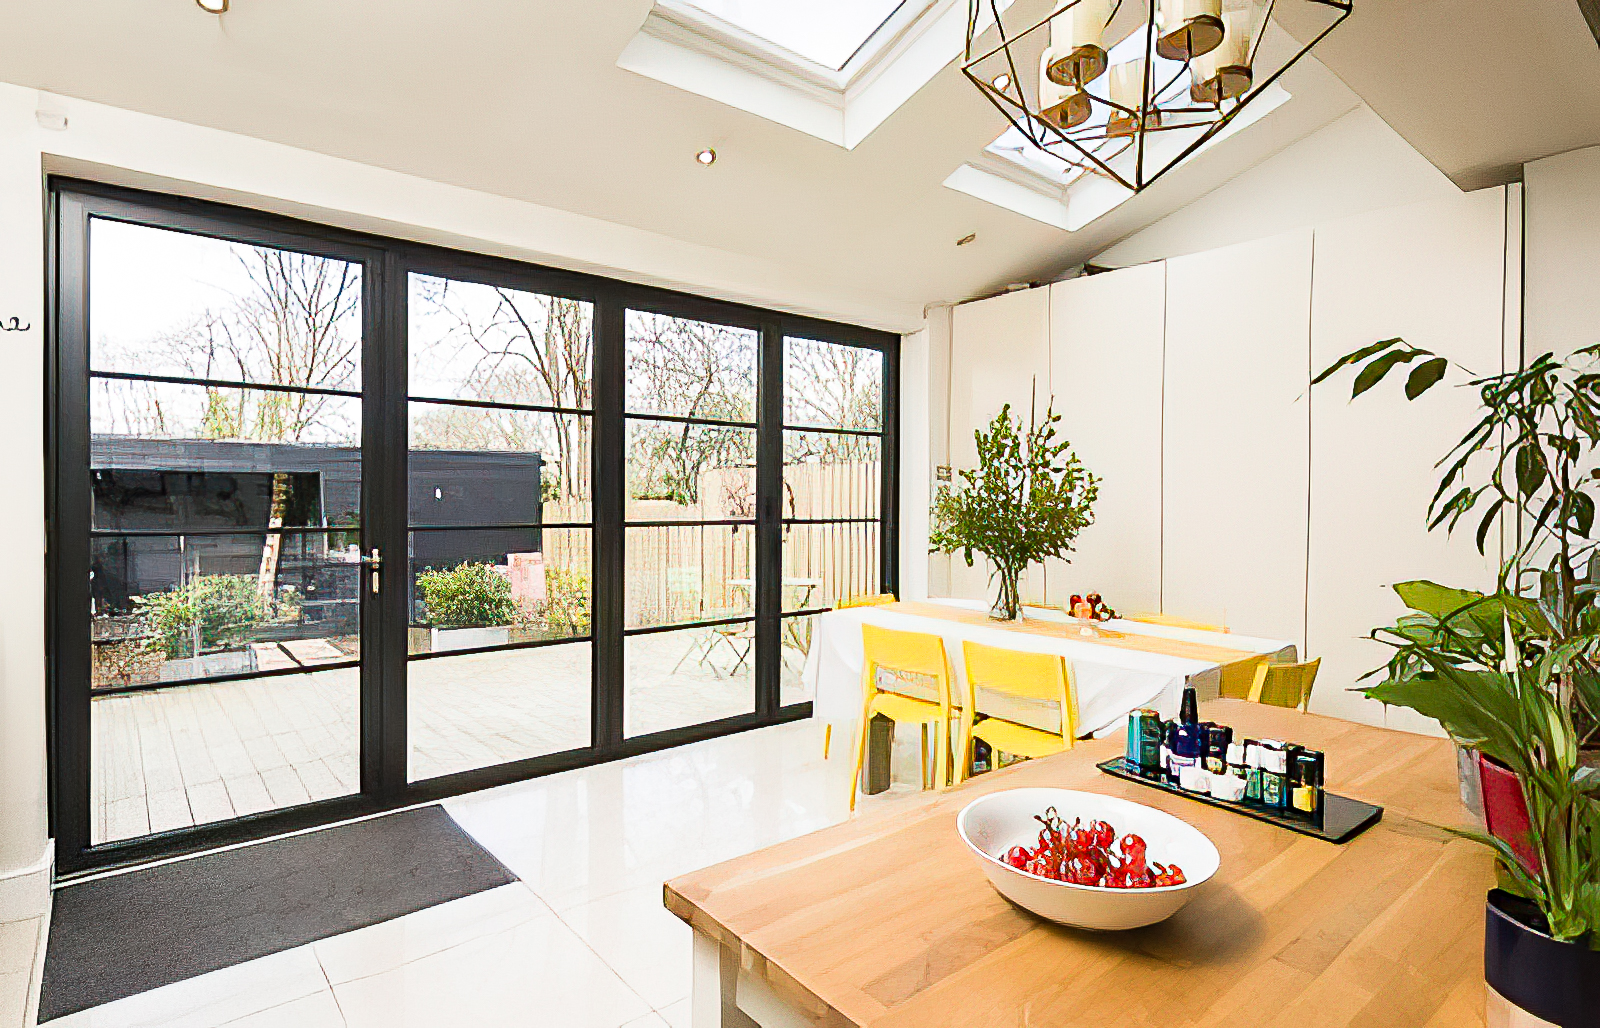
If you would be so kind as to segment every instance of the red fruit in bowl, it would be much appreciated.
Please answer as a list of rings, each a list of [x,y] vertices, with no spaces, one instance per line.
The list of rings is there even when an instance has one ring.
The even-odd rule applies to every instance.
[[[1096,883],[1100,876],[1097,868],[1093,862],[1082,857],[1075,857],[1068,863],[1066,880],[1075,884],[1084,885],[1092,885]]]
[[[1114,827],[1105,821],[1093,821],[1088,828],[1095,847],[1102,850],[1110,849],[1116,840],[1116,833]]]
[[[1015,846],[1006,853],[1003,859],[1005,863],[1015,868],[1024,868],[1029,860],[1029,851],[1021,846]]]
[[[1138,835],[1130,833],[1121,838],[1120,847],[1123,857],[1130,862],[1143,864],[1147,848],[1145,841]]]

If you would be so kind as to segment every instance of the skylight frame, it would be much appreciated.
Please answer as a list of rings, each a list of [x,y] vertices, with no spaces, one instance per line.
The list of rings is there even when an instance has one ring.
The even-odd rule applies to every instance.
[[[966,45],[968,0],[906,0],[868,39],[840,70],[834,71],[692,6],[687,0],[656,0],[639,31],[618,56],[619,67],[790,127],[847,149],[855,147],[941,71],[960,58]],[[1013,0],[990,0],[1003,11]],[[985,13],[983,24],[993,24]]]
[[[916,8],[909,20],[914,21],[918,14],[932,5],[932,0],[885,0],[885,6],[889,7],[868,30],[865,35],[848,44],[849,48],[842,61],[835,66],[814,56],[802,53],[774,37],[745,26],[703,6],[716,0],[678,0],[673,6],[686,15],[702,19],[717,31],[725,34],[736,31],[767,44],[786,58],[809,63],[826,71],[837,73],[843,71],[876,41],[879,37],[908,8]],[[862,0],[851,0],[858,5]]]

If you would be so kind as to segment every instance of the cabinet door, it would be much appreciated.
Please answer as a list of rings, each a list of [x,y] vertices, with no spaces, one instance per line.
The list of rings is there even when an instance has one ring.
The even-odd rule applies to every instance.
[[[1309,423],[1308,401],[1311,234],[1308,229],[1168,261],[1163,482],[1163,605],[1165,613],[1228,626],[1241,633],[1304,643]]]
[[[986,427],[1006,403],[1026,422],[1031,404],[1037,402],[1040,414],[1049,400],[1050,367],[1049,326],[1049,287],[1011,293],[955,307],[952,323],[949,450],[953,468],[973,468],[977,462],[974,431]],[[966,598],[987,598],[990,593],[988,562],[976,554],[970,569],[958,553],[951,560],[951,596]],[[1024,581],[1024,599],[1043,599],[1045,574],[1042,568],[1032,568]]]
[[[1070,561],[1047,561],[1048,602],[1065,604],[1072,594],[1098,592],[1120,612],[1159,611],[1161,602],[1161,473],[1162,373],[1166,269],[1164,261],[1057,283],[1051,287],[1051,386],[1056,412],[1062,415],[1061,431],[1090,471],[1101,478],[1094,523],[1082,532]]]
[[[1391,650],[1365,637],[1374,626],[1392,622],[1405,609],[1389,587],[1393,582],[1424,578],[1459,587],[1492,589],[1499,557],[1499,536],[1489,540],[1487,557],[1478,555],[1474,542],[1475,519],[1452,536],[1426,530],[1425,511],[1440,474],[1433,466],[1475,422],[1476,392],[1439,386],[1412,404],[1405,400],[1401,372],[1351,403],[1348,371],[1312,390],[1308,652],[1323,659],[1313,710],[1414,731],[1438,728],[1408,709],[1384,709],[1348,690],[1360,676],[1385,662]],[[1435,202],[1375,212],[1316,229],[1312,366],[1318,371],[1360,346],[1395,336],[1448,357],[1482,375],[1500,371],[1504,189],[1492,189]]]

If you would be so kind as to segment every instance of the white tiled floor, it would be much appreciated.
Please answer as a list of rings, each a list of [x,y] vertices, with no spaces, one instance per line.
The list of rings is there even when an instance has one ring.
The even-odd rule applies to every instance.
[[[562,1028],[688,1028],[690,930],[662,907],[662,883],[668,878],[841,821],[847,814],[848,743],[835,746],[832,761],[821,761],[821,726],[800,721],[460,797],[444,804],[461,825],[523,880],[503,887],[49,1022],[56,1028],[132,1028],[136,1026],[285,1028],[443,1026],[558,1026]],[[909,787],[864,802],[869,806],[897,801]]]

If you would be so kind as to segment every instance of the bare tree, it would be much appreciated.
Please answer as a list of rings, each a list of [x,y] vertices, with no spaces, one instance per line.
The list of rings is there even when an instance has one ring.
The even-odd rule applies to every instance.
[[[749,330],[632,311],[628,318],[627,404],[629,411],[737,422],[754,422],[756,389],[756,336]],[[718,467],[741,467],[754,462],[752,429],[655,421],[634,421],[630,427],[629,477],[632,495],[641,498],[665,498],[683,504],[698,504],[702,474]]]
[[[466,368],[452,384],[457,398],[545,406],[577,411],[592,410],[592,306],[584,301],[419,276],[414,294],[428,312],[440,318],[445,328],[435,339],[413,337],[411,344],[421,359],[441,365]],[[559,500],[587,499],[590,455],[590,417],[576,414],[495,411],[442,406],[418,419],[415,444],[443,448],[486,448],[543,453],[556,467]]]

